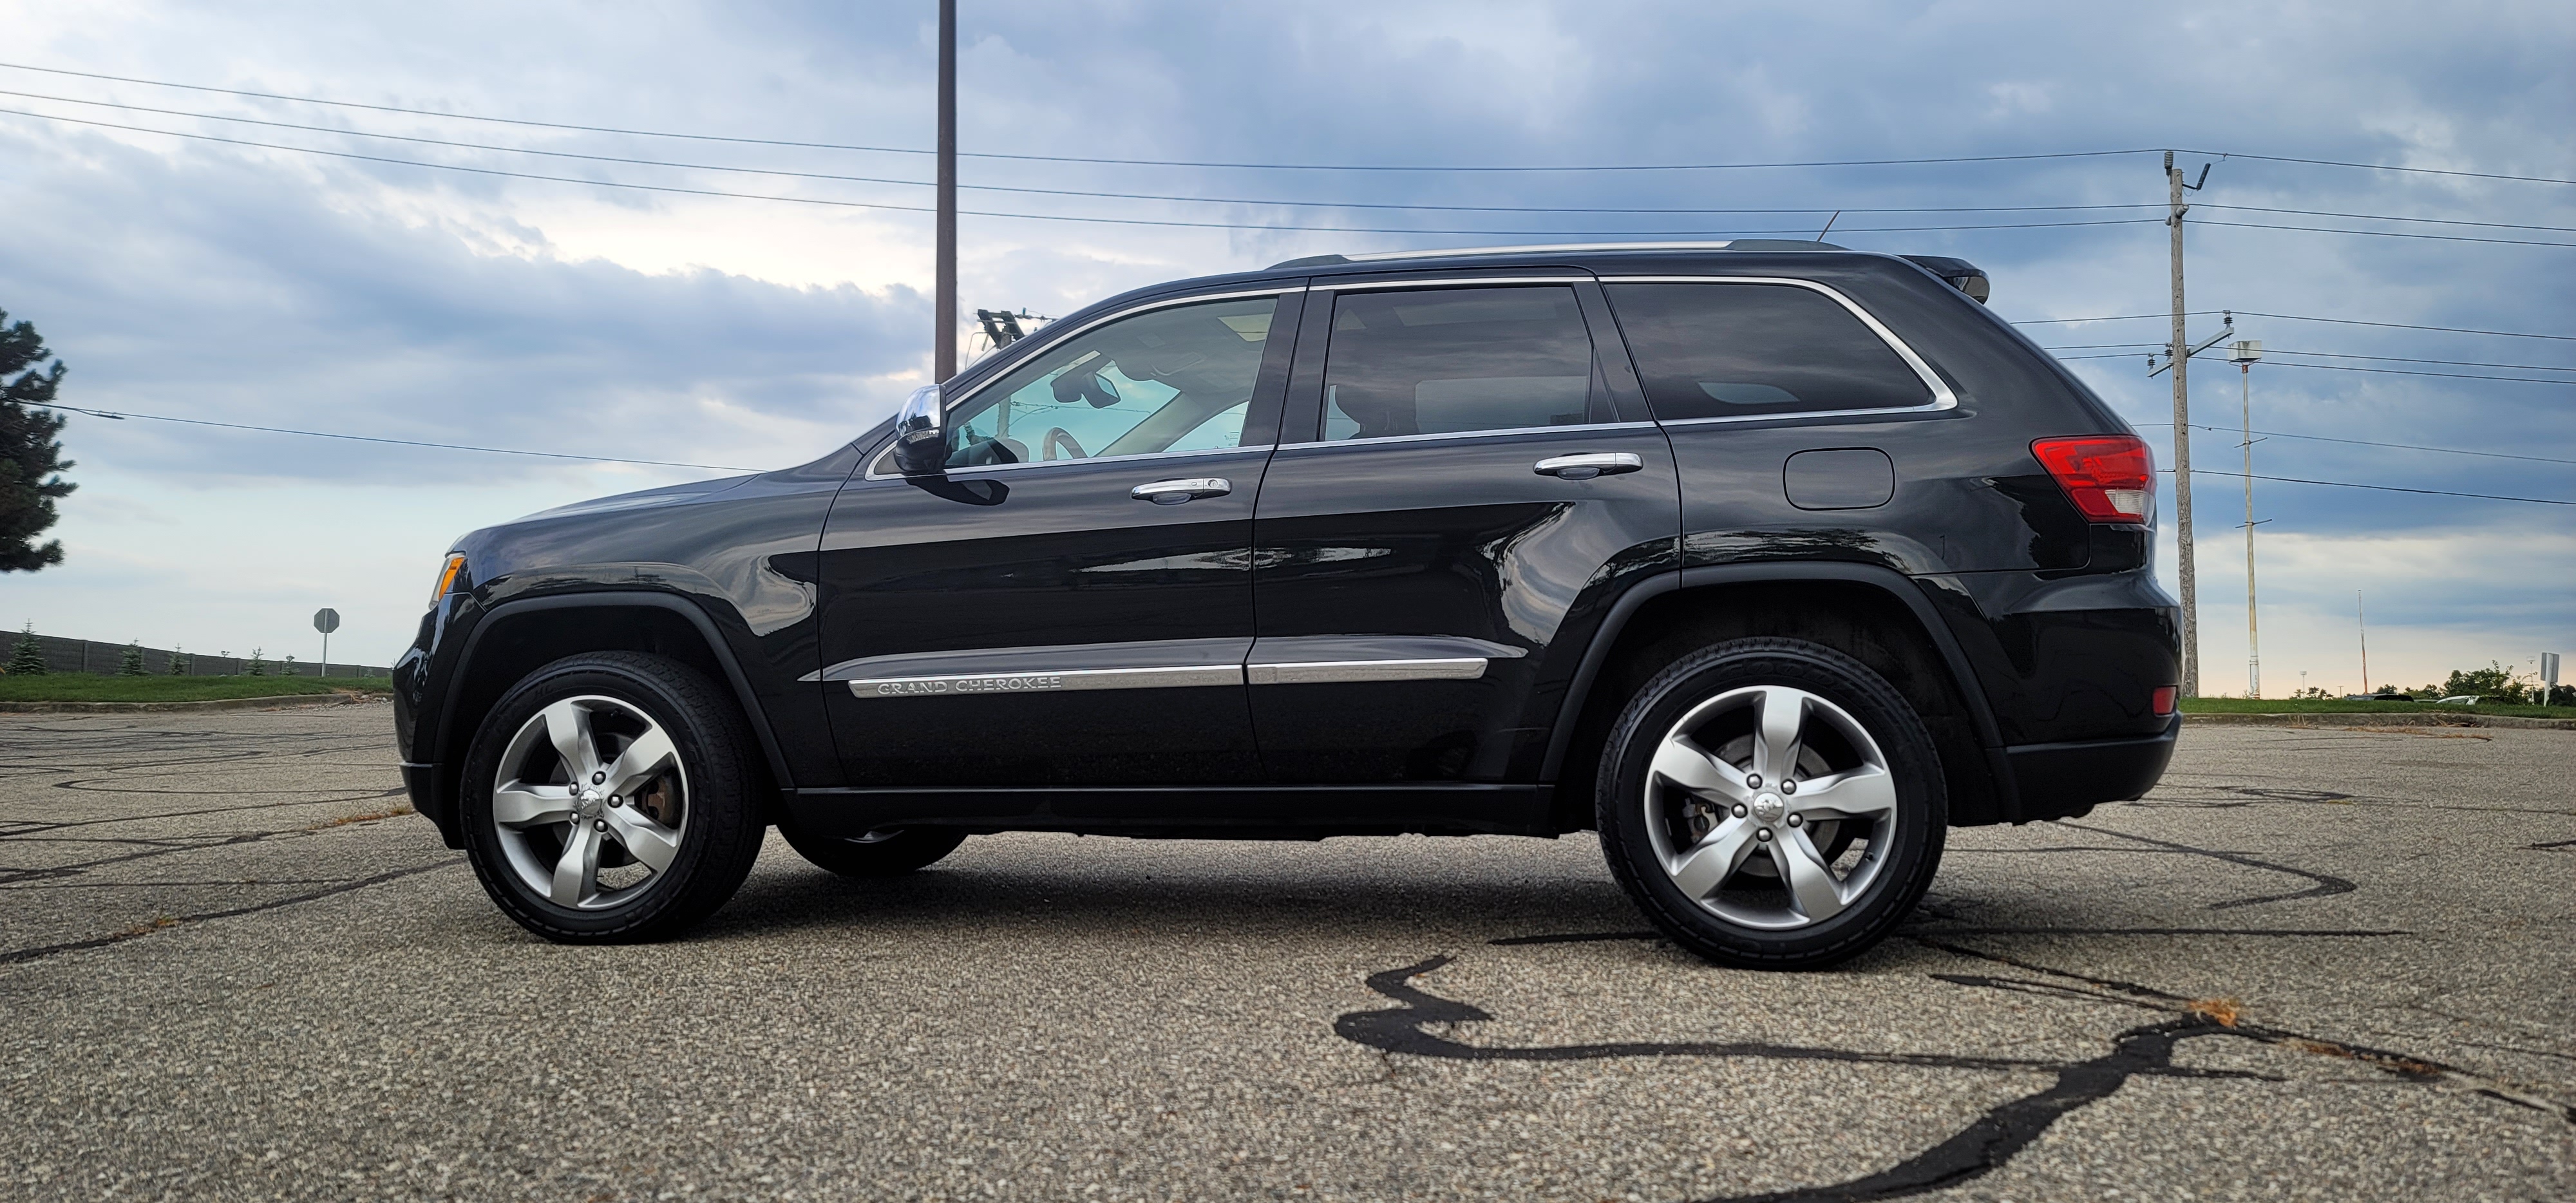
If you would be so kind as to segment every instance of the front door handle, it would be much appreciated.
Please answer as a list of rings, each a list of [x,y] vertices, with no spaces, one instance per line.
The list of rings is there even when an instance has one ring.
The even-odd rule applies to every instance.
[[[1136,486],[1131,491],[1131,498],[1161,505],[1177,505],[1199,498],[1229,495],[1231,491],[1230,481],[1222,478],[1184,478],[1158,481]]]
[[[1644,466],[1642,458],[1634,453],[1617,452],[1613,453],[1582,453],[1557,456],[1539,461],[1534,468],[1535,473],[1567,480],[1585,480],[1598,476],[1619,474],[1638,471]]]

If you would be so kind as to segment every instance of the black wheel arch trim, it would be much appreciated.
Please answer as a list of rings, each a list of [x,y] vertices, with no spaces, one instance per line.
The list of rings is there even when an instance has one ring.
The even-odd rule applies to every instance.
[[[699,634],[724,672],[725,682],[740,705],[776,782],[782,790],[794,789],[794,779],[767,716],[729,641],[703,608],[675,594],[646,590],[605,590],[516,599],[498,603],[479,613],[448,677],[441,702],[437,737],[442,748],[455,742],[454,711],[483,636],[506,618],[541,611],[622,606],[666,610],[681,616]],[[438,788],[450,791],[458,784],[453,778],[461,757],[441,756],[436,763],[440,766]]]
[[[1936,648],[1972,718],[1996,793],[1997,810],[2008,820],[2020,815],[2020,800],[2015,776],[1986,694],[1956,636],[1912,579],[1888,567],[1858,563],[1766,561],[1736,564],[1690,567],[1656,574],[1633,585],[1615,601],[1587,647],[1569,686],[1550,736],[1541,771],[1541,781],[1556,781],[1594,682],[1630,618],[1648,601],[1667,593],[1708,586],[1810,581],[1843,582],[1875,588],[1906,606]]]

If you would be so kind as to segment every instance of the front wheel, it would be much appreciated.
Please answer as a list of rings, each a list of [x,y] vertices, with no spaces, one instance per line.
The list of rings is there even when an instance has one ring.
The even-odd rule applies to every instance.
[[[494,705],[478,731],[466,762],[461,811],[469,859],[490,896],[514,921],[549,940],[566,943],[612,943],[664,938],[707,916],[731,896],[747,875],[761,847],[765,826],[754,790],[757,776],[745,755],[751,740],[732,701],[700,674],[665,657],[610,651],[558,660],[527,676]]]
[[[1799,640],[1766,638],[1729,641],[1687,655],[1641,687],[1613,727],[1598,783],[1599,830],[1610,868],[1646,916],[1674,942],[1716,963],[1745,968],[1815,968],[1853,957],[1883,939],[1916,906],[1936,871],[1946,832],[1946,795],[1939,757],[1926,725],[1890,684],[1865,665],[1829,647]]]

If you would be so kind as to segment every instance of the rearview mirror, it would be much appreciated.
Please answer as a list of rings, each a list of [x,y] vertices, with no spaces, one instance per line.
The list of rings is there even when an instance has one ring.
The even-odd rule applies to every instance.
[[[934,475],[943,471],[947,455],[941,387],[933,383],[914,390],[903,405],[895,420],[894,462],[898,471],[907,476]]]

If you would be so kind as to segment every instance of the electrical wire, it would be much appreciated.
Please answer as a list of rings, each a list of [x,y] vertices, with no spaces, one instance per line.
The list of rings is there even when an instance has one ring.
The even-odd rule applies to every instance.
[[[53,405],[45,408],[109,419],[138,419],[249,431],[416,447],[573,460],[742,472],[760,471],[745,467],[610,457],[464,445],[233,423],[161,415]]]
[[[2187,311],[2185,316],[2206,316],[2224,313],[2285,320],[2508,337],[2576,341],[2576,335],[2555,335],[2459,328],[2258,312],[2240,309]],[[2048,319],[2030,319],[2015,321],[2015,325],[2056,324],[2124,320],[2170,319],[2169,313]]]
[[[2377,374],[2394,374],[2427,377],[2492,380],[2562,386],[2576,386],[2576,380],[2529,378],[2525,377],[2376,368],[2336,364],[2273,362],[2267,366],[2306,370],[2328,370]],[[2060,361],[2076,361],[2130,358],[2144,353],[2133,352],[2086,355],[2059,356]],[[2215,358],[2210,352],[2193,358]]]
[[[1453,205],[1199,196],[968,184],[959,184],[960,190],[1191,203],[1412,211],[1587,214],[1735,214],[2045,212],[2162,209],[2163,202],[1998,206],[1743,208]],[[931,188],[933,181],[675,161],[583,153],[422,137],[0,89],[0,95],[161,115],[490,152],[690,170]],[[2204,203],[2195,207],[2230,211],[2574,233],[2576,227]]]
[[[2576,248],[2576,242],[2512,239],[2402,231],[2342,229],[2261,223],[2212,221],[2203,220],[2193,224],[2205,227],[2240,228],[2308,232],[2327,232],[2343,234],[2512,245]]]
[[[2545,457],[2441,447],[2340,438],[2263,430],[2250,432],[2260,436],[2358,445],[2385,448],[2548,463],[2576,465],[2576,459]],[[2212,425],[2192,424],[2193,429],[2237,433],[2240,429]],[[2132,425],[2147,427],[2172,427],[2172,422],[2140,422]]]
[[[1326,171],[1605,172],[1869,166],[2018,161],[2103,157],[2156,153],[2168,148],[2127,149],[1890,159],[1694,164],[1548,165],[1415,165],[1254,163],[1026,155],[961,152],[960,157],[1121,165]],[[226,95],[448,119],[609,134],[876,153],[935,154],[933,150],[911,147],[890,147],[682,133],[503,118],[226,88],[14,63],[0,62],[0,68]],[[2576,180],[2218,151],[2176,149],[2176,153],[2240,159],[2529,182],[2576,184]]]
[[[2568,506],[2576,506],[2576,500],[2546,499],[2484,494],[2346,482],[2281,477],[2255,474],[2251,479],[2264,481],[2362,489],[2429,495]],[[2245,480],[2246,474],[2221,470],[2193,468],[2194,475],[2208,475]],[[2170,474],[2175,470],[2163,467],[2159,473]]]
[[[2458,366],[2474,366],[2504,369],[2576,372],[2576,366],[2497,363],[2485,361],[2464,361],[2301,351],[2266,347],[2262,352],[2263,356],[2290,355]],[[2123,348],[2137,350],[2164,349],[2167,343],[2090,344],[2040,348],[2053,352],[2064,350],[2103,350]],[[2067,358],[2104,358],[2099,356],[2077,356]]]
[[[2407,173],[2559,184],[2576,184],[2576,179],[2526,176],[2447,169],[2423,168],[2229,152],[2177,149],[2175,153],[2189,155],[2213,155],[2226,158],[2358,168]]]
[[[917,213],[935,212],[934,207],[740,192],[558,176],[363,154],[151,128],[0,107],[0,114],[294,153],[490,176],[658,193],[772,201],[829,207]],[[1740,229],[1640,230],[1593,231],[1552,229],[1520,230],[1369,227],[1191,221],[959,210],[960,215],[1107,225],[1269,231],[1433,235],[1648,238],[1676,238],[1755,234],[1805,235],[1806,228],[1755,230]],[[2163,219],[2151,218],[1881,227],[1843,227],[1852,232],[1913,232],[2043,228],[2158,223]]]

